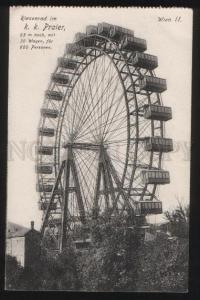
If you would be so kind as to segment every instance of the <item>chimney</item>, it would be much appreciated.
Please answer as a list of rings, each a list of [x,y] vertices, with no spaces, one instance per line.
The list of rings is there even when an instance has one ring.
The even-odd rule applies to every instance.
[[[31,230],[34,230],[34,221],[31,221]]]

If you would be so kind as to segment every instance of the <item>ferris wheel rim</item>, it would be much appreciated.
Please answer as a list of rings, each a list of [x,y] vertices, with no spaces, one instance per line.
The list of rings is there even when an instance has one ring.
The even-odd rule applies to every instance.
[[[96,35],[94,36],[98,36],[104,39],[105,40],[109,41],[110,42],[116,46],[116,48],[118,48],[119,53],[120,51],[117,45],[116,44],[115,42],[114,44],[112,40],[107,38],[103,36]],[[161,156],[160,154],[159,163],[159,167],[161,163]],[[99,51],[101,49],[97,48],[95,49]],[[135,155],[137,160],[137,153]],[[56,129],[56,135],[58,131]],[[135,101],[137,104],[137,99]],[[87,56],[90,54],[85,55]],[[123,57],[122,53],[121,56]],[[85,58],[84,56],[83,61]],[[44,121],[44,119],[41,120]],[[130,74],[130,69],[129,72]],[[131,79],[132,81],[132,76]],[[56,141],[55,144],[56,146]],[[90,46],[89,48],[91,48]],[[101,50],[102,52],[102,49]],[[127,68],[127,65],[126,66]],[[64,104],[64,101],[63,102]],[[127,102],[126,103],[127,105]],[[137,147],[136,148],[137,150]],[[134,175],[133,176],[134,178]]]

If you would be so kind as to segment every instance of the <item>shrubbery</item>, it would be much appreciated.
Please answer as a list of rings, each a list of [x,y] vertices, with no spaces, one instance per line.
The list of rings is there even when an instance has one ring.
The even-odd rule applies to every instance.
[[[35,264],[28,269],[24,269],[19,266],[14,258],[7,256],[6,263],[6,283],[7,289],[33,290],[76,290],[99,291],[165,291],[182,292],[187,290],[188,256],[188,238],[189,218],[188,211],[179,207],[173,212],[165,214],[169,221],[174,238],[168,240],[167,235],[157,235],[156,239],[150,242],[141,244],[141,238],[128,223],[128,218],[124,217],[117,217],[111,220],[99,220],[90,224],[92,232],[92,244],[90,248],[86,250],[76,250],[70,243],[62,254],[56,254],[43,249],[41,256]]]

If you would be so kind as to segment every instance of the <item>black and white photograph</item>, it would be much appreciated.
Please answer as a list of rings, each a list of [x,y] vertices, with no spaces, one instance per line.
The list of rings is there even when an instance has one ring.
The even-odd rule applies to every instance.
[[[167,292],[188,293],[190,184],[191,114],[192,46],[192,27],[193,15],[191,9],[171,8],[44,7],[10,7],[9,45],[8,148],[6,251],[5,290],[27,291],[136,292]]]

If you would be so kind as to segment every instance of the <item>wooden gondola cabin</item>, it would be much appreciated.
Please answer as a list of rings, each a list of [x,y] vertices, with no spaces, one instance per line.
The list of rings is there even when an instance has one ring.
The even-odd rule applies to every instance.
[[[160,170],[142,170],[141,173],[142,179],[144,184],[169,184],[170,182],[170,176],[168,171]]]
[[[145,201],[145,200],[140,202],[140,211],[141,215],[154,214],[161,214],[162,212],[162,202],[160,201]]]
[[[146,137],[144,141],[144,146],[146,151],[163,152],[169,152],[173,150],[173,144],[172,139],[159,137]]]
[[[155,105],[151,104],[153,105],[144,105],[143,110],[144,108],[144,118],[148,119],[164,121],[168,121],[168,120],[172,119],[172,111],[171,107],[163,106],[159,105]]]
[[[141,90],[145,90],[151,92],[161,93],[164,92],[167,88],[167,86],[166,79],[156,77],[152,76],[145,75],[142,79],[139,80],[140,91]]]

